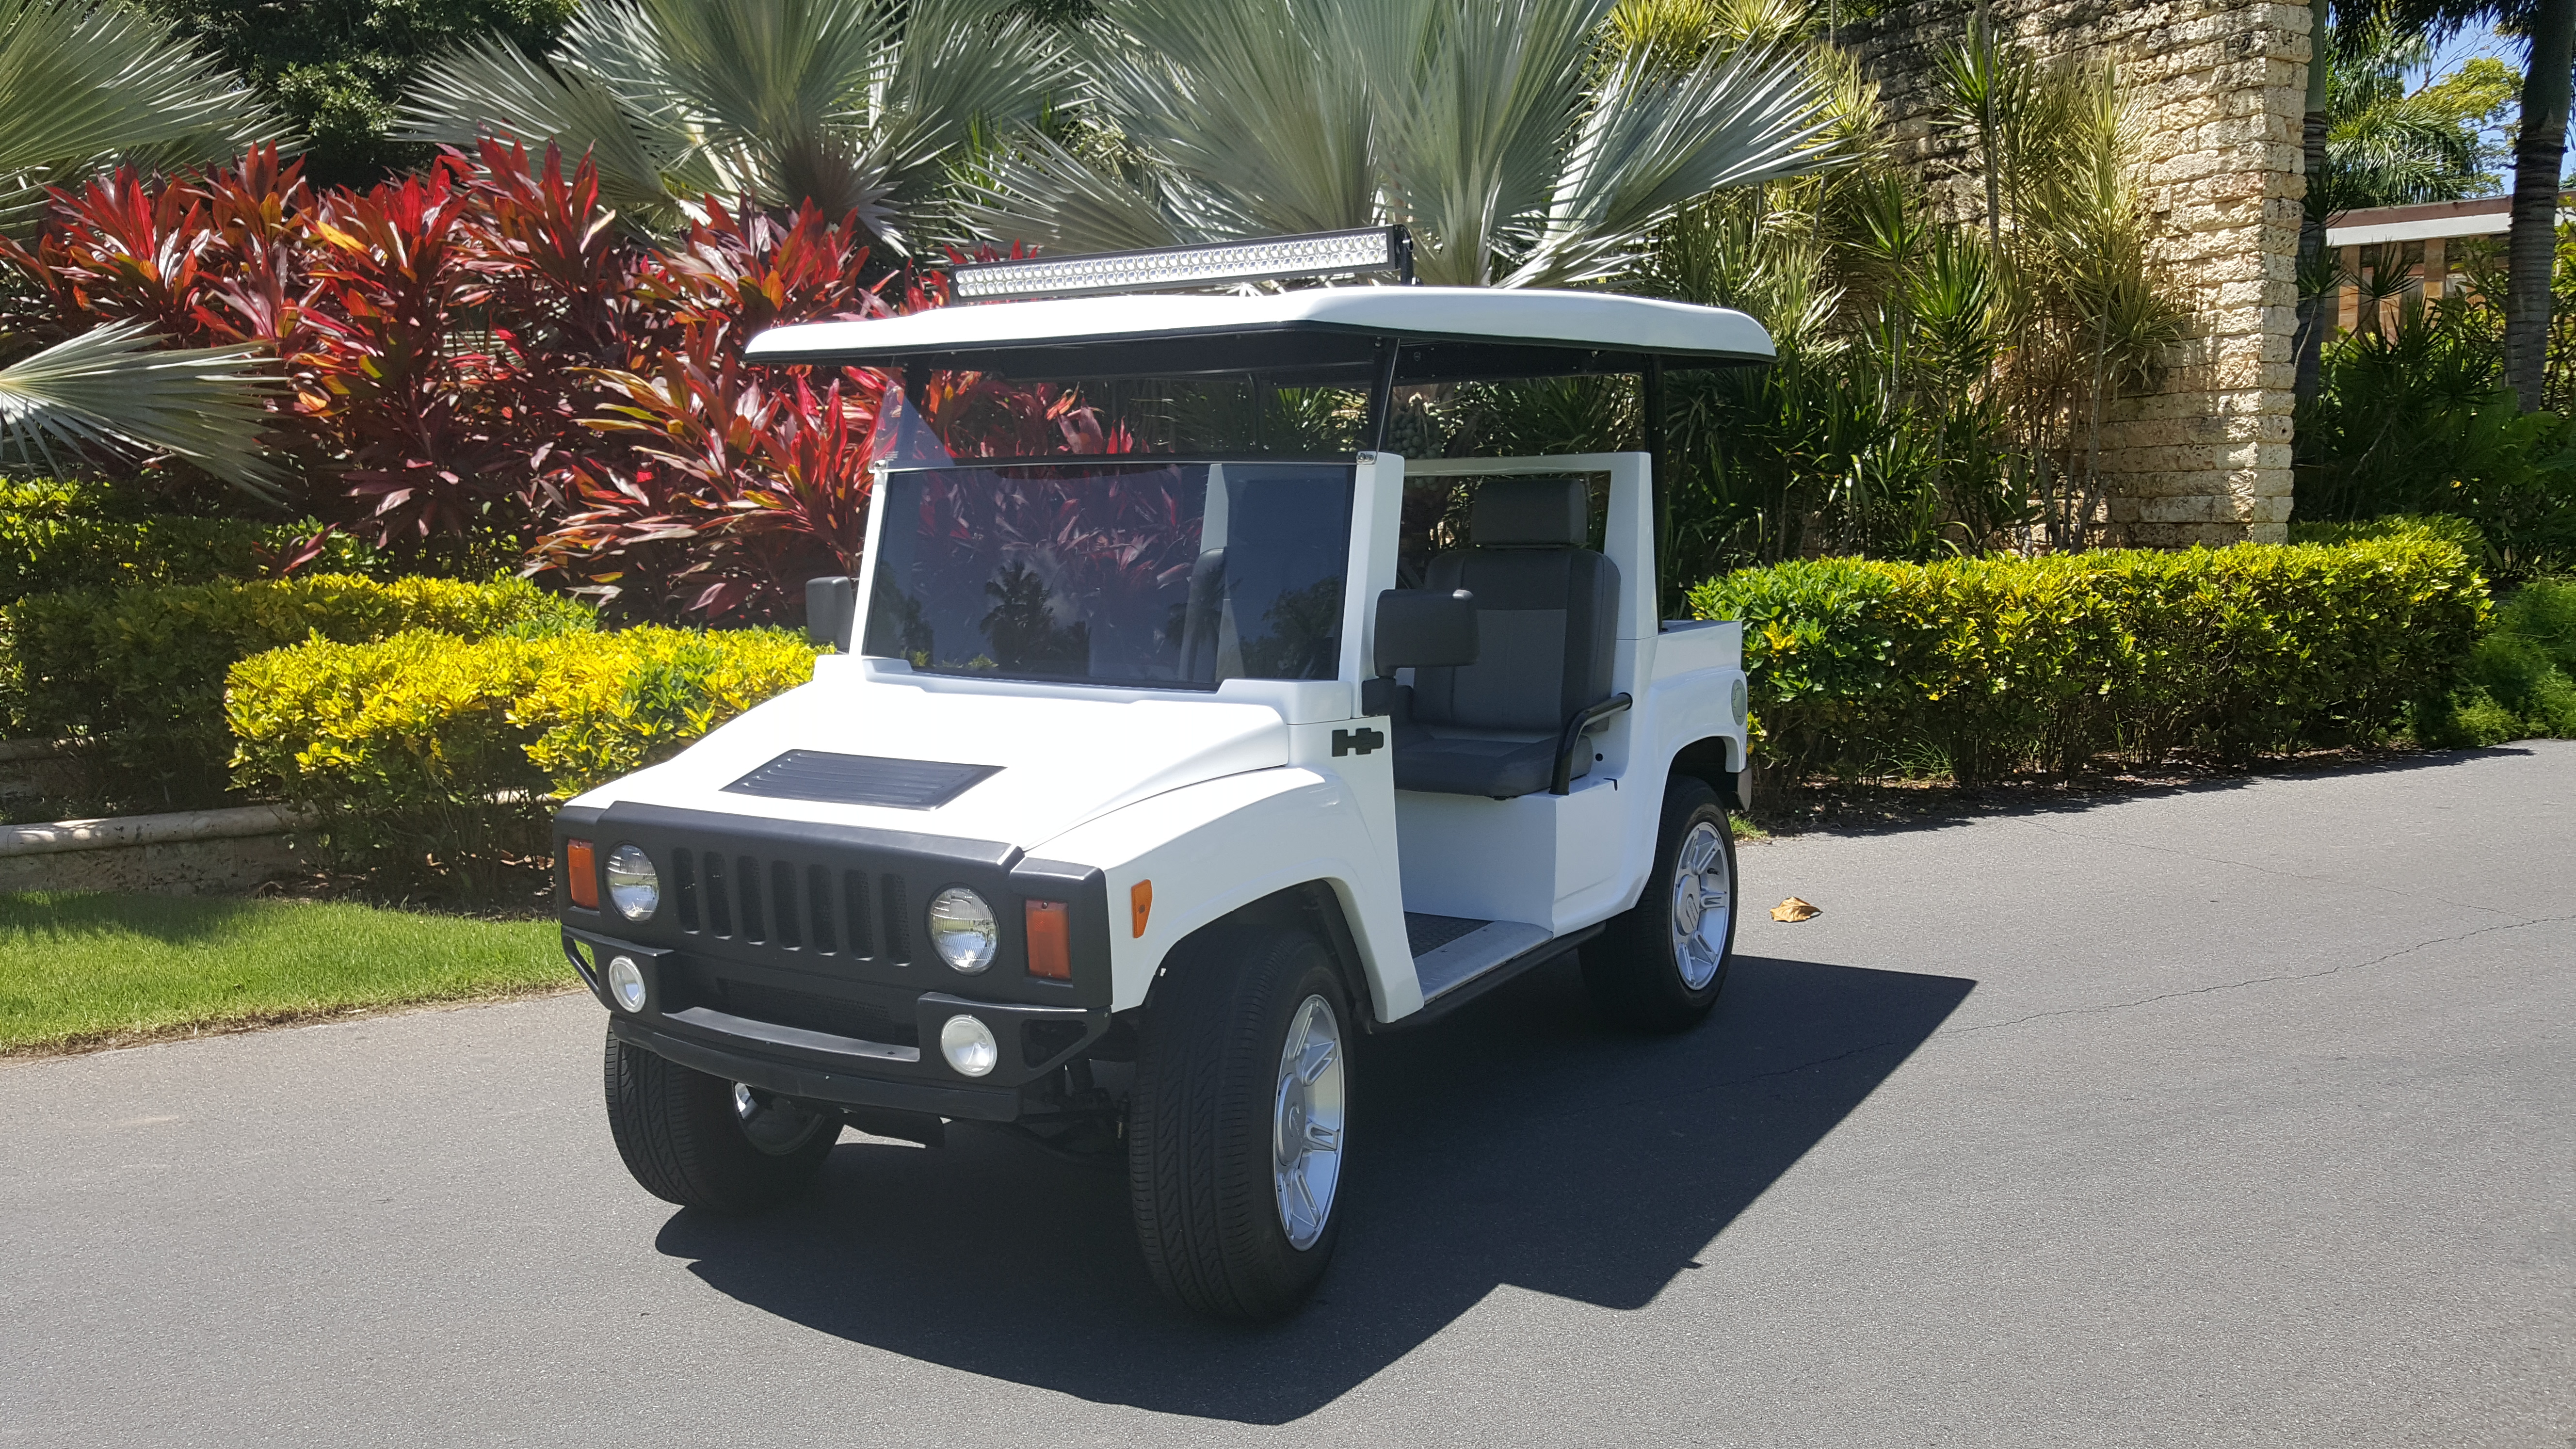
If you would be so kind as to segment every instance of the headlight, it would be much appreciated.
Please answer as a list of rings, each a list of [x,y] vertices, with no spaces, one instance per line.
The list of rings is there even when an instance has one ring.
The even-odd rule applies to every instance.
[[[993,1033],[979,1020],[971,1015],[959,1014],[950,1018],[941,1029],[940,1044],[943,1055],[951,1066],[962,1075],[979,1077],[989,1074],[998,1063],[998,1047]]]
[[[990,907],[976,892],[958,886],[938,893],[927,910],[929,931],[935,950],[948,965],[962,973],[975,974],[989,967],[998,947],[998,923]]]
[[[609,897],[618,912],[629,920],[641,921],[650,917],[658,907],[659,891],[658,874],[648,856],[641,848],[627,844],[616,847],[607,858],[606,875]]]
[[[648,992],[640,968],[631,956],[620,954],[611,959],[604,974],[613,1000],[630,1013],[641,1011],[646,1004]]]

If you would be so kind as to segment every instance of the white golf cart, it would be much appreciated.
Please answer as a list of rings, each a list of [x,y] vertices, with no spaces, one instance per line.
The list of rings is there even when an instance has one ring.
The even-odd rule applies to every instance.
[[[835,645],[807,685],[748,712],[677,757],[584,794],[559,810],[556,847],[566,952],[610,1013],[605,1091],[615,1142],[639,1183],[672,1203],[728,1211],[765,1206],[810,1179],[844,1127],[936,1145],[952,1120],[997,1124],[1063,1151],[1124,1152],[1141,1246],[1158,1284],[1193,1310],[1246,1319],[1293,1311],[1333,1252],[1355,1092],[1354,1038],[1414,1026],[1579,947],[1584,981],[1607,1018],[1648,1032],[1685,1029],[1708,1013],[1726,977],[1737,905],[1727,807],[1746,802],[1746,692],[1736,624],[1658,620],[1662,369],[1763,362],[1771,341],[1740,313],[1614,295],[1382,285],[1142,296],[1133,290],[1404,268],[1405,238],[1391,230],[959,269],[959,298],[1017,298],[880,320],[779,327],[749,344],[754,361],[883,367],[919,386],[936,369],[1066,385],[1124,417],[1199,386],[1248,389],[1258,430],[1277,389],[1351,388],[1369,399],[1356,454],[1161,452],[888,462],[879,476],[862,575],[809,588],[810,628]],[[1649,447],[1637,452],[1408,461],[1384,447],[1397,389],[1411,384],[1642,373]]]

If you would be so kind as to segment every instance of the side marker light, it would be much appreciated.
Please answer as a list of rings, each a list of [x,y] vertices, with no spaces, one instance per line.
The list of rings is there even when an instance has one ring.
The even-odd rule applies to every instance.
[[[1027,945],[1027,969],[1030,976],[1057,981],[1070,981],[1069,908],[1064,902],[1030,900],[1025,903],[1025,921]]]
[[[1152,904],[1152,882],[1148,879],[1137,882],[1131,889],[1132,937],[1140,938],[1145,934]]]
[[[565,858],[567,895],[575,906],[591,910],[599,910],[599,884],[593,841],[574,839],[566,841]]]

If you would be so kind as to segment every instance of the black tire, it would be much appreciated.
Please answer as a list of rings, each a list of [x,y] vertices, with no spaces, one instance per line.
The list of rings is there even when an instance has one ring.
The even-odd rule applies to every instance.
[[[1310,1218],[1297,1231],[1312,1234],[1302,1247],[1293,1239],[1282,1202],[1274,1146],[1284,1084],[1283,1052],[1310,999],[1321,1001],[1337,1036],[1329,1086],[1341,1112],[1332,1134],[1347,1120],[1349,1045],[1355,1033],[1342,988],[1326,948],[1305,930],[1219,925],[1182,944],[1160,989],[1144,1034],[1129,1111],[1130,1200],[1143,1253],[1157,1287],[1193,1312],[1223,1319],[1259,1322],[1295,1311],[1323,1274],[1339,1236],[1339,1184],[1347,1149],[1334,1153],[1319,1224]],[[1302,1086],[1295,1120],[1304,1121]]]
[[[1652,873],[1636,906],[1612,920],[1601,936],[1581,948],[1582,971],[1590,996],[1605,1019],[1622,1028],[1651,1033],[1673,1033],[1689,1029],[1707,1016],[1723,987],[1733,956],[1738,879],[1729,816],[1715,791],[1700,778],[1685,776],[1670,781],[1664,800]],[[1726,889],[1722,944],[1715,952],[1714,972],[1696,987],[1690,981],[1691,967],[1707,971],[1706,948],[1690,963],[1676,938],[1681,854],[1703,827],[1713,826]]]
[[[735,1083],[682,1066],[622,1040],[611,1031],[605,1045],[603,1076],[608,1118],[619,1153],[636,1181],[651,1194],[678,1205],[728,1213],[750,1212],[776,1204],[810,1182],[840,1136],[841,1118],[756,1092],[750,1117],[738,1109]]]

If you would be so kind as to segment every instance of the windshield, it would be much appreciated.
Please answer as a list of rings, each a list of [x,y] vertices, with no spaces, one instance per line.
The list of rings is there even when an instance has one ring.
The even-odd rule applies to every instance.
[[[1231,463],[1142,460],[1135,463],[987,464],[891,472],[878,505],[886,508],[862,648],[869,655],[907,659],[917,670],[1169,687],[1212,687],[1227,678],[1330,679],[1337,675],[1355,468],[1351,463]]]

